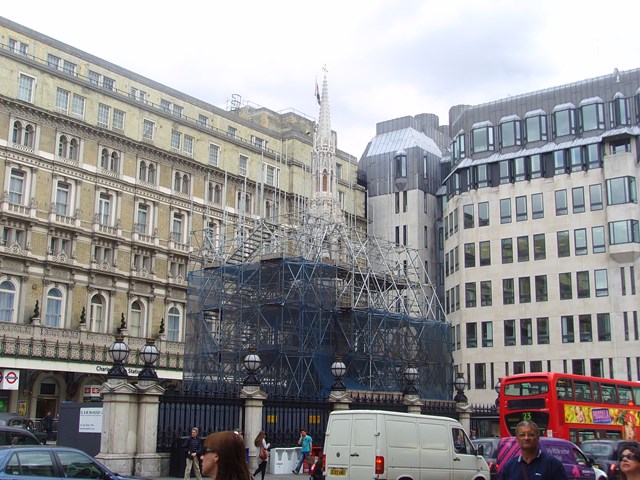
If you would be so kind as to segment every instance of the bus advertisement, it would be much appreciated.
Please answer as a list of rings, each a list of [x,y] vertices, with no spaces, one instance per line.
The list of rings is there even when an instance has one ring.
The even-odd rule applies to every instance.
[[[501,381],[499,402],[500,436],[514,436],[517,423],[523,420],[533,420],[539,427],[542,435],[567,439],[577,444],[583,441],[602,438],[636,440],[640,437],[640,382],[634,382],[552,372],[538,372],[504,377]]]

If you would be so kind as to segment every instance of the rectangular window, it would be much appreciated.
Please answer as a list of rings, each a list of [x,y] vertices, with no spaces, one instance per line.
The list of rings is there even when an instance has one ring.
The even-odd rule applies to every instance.
[[[580,125],[581,131],[585,132],[592,130],[603,129],[605,128],[604,107],[604,103],[592,103],[590,104],[581,106],[579,109]]]
[[[606,251],[605,236],[605,231],[604,226],[597,226],[592,228],[592,247],[593,253],[602,253]]]
[[[68,113],[70,93],[69,91],[62,89],[58,87],[56,93],[56,108],[66,114]]]
[[[111,225],[110,220],[110,216],[111,198],[108,194],[104,193],[100,193],[99,199],[98,210],[98,220],[101,225],[107,226]]]
[[[514,160],[515,170],[515,181],[523,181],[527,179],[526,163],[526,159],[523,157],[518,157]]]
[[[470,228],[474,228],[475,224],[474,219],[474,205],[472,204],[468,204],[463,206],[464,228],[466,229]]]
[[[502,280],[503,288],[503,304],[507,305],[515,303],[514,282],[514,278],[506,278]]]
[[[549,321],[548,317],[540,317],[536,319],[537,331],[537,344],[549,344]]]
[[[26,102],[33,103],[34,87],[35,87],[36,79],[33,77],[20,73],[19,79],[18,90],[18,99]]]
[[[580,342],[593,342],[592,326],[591,315],[584,314],[578,316],[579,324],[579,336]]]
[[[176,116],[181,117],[183,116],[183,107],[178,105],[175,105],[174,103],[172,110],[172,114]]]
[[[62,182],[58,182],[56,192],[56,213],[59,215],[67,216],[69,211],[70,191],[70,184]]]
[[[640,235],[639,224],[637,220],[621,220],[623,221],[609,222],[609,236],[610,244],[613,245],[629,243],[640,243]]]
[[[578,298],[590,298],[590,290],[589,271],[580,271],[576,273],[577,295]]]
[[[198,123],[200,126],[207,127],[208,125],[208,117],[202,114],[199,114],[198,119]]]
[[[579,256],[580,255],[586,255],[588,252],[587,242],[586,229],[582,228],[583,229],[576,229],[574,232],[574,241],[575,255]]]
[[[526,142],[533,142],[541,140],[547,140],[547,124],[545,115],[533,115],[526,117],[525,121]]]
[[[525,221],[528,219],[527,206],[527,200],[526,196],[520,196],[515,198],[516,206],[516,221]]]
[[[471,322],[466,324],[466,348],[477,348],[477,326],[475,322]]]
[[[479,244],[479,266],[486,266],[491,265],[491,260],[490,241],[480,241]]]
[[[584,187],[576,187],[572,189],[572,193],[573,213],[581,213],[585,212],[585,206]]]
[[[569,230],[564,230],[566,231],[561,231],[557,232],[557,250],[559,258],[568,257],[570,256],[570,243]]]
[[[542,156],[540,154],[536,154],[529,157],[530,171],[530,179],[534,179],[543,177],[544,172],[544,164],[542,160]]]
[[[194,147],[195,139],[189,135],[185,135],[184,137],[183,148],[183,153],[188,156],[192,156]]]
[[[520,120],[515,120],[500,124],[501,141],[501,145],[503,148],[517,145],[521,145],[521,124]]]
[[[533,332],[532,321],[529,317],[525,319],[520,319],[520,345],[532,345],[533,341]]]
[[[139,204],[137,211],[137,219],[136,230],[138,234],[146,235],[148,228],[148,206],[144,204]]]
[[[487,202],[482,202],[478,204],[478,206],[479,226],[481,227],[485,226],[489,226],[489,203]]]
[[[543,193],[531,194],[531,199],[532,219],[544,218],[544,214]]]
[[[244,155],[240,155],[239,158],[239,174],[243,176],[246,176],[248,172],[248,165],[249,159],[248,157]]]
[[[500,220],[501,224],[510,223],[512,222],[511,215],[511,198],[500,199]]]
[[[143,138],[149,140],[153,140],[154,136],[155,124],[153,121],[147,119],[143,119]]]
[[[25,174],[21,171],[16,169],[12,169],[10,175],[10,182],[9,186],[8,199],[10,204],[19,205],[23,205],[24,192]]]
[[[504,160],[499,163],[499,184],[506,184],[511,183],[511,160]]]
[[[464,245],[465,257],[465,268],[470,268],[475,267],[475,244],[473,243],[467,243]]]
[[[624,176],[626,177],[621,177],[609,179],[606,181],[607,191],[607,197],[608,205],[617,205],[631,203],[637,203],[637,191],[636,182],[634,177]]]
[[[516,345],[515,320],[504,320],[504,346],[512,346]]]
[[[476,282],[467,282],[465,285],[465,308],[471,308],[476,307]]]
[[[531,303],[531,290],[530,277],[519,277],[519,303]]]
[[[174,130],[172,130],[171,135],[171,148],[175,150],[180,150],[181,144],[181,135],[178,131]]]
[[[522,236],[517,238],[518,254],[518,262],[525,262],[529,261],[529,243],[528,236]]]
[[[511,238],[501,239],[501,249],[502,263],[504,264],[513,263],[513,243]]]
[[[71,75],[76,76],[77,66],[77,65],[73,63],[66,60],[64,60],[63,63],[63,71],[68,74]]]
[[[559,273],[559,284],[560,300],[567,300],[572,298],[572,284],[571,273]]]
[[[535,278],[535,284],[536,302],[548,301],[547,277],[546,275],[536,275]]]
[[[99,104],[98,113],[97,124],[102,127],[108,128],[110,124],[110,107],[101,103]]]
[[[487,389],[486,376],[486,365],[483,363],[475,363],[474,366],[474,389]]]
[[[553,113],[553,118],[554,136],[557,137],[568,135],[576,134],[574,109],[569,108],[569,109],[560,110]]]
[[[553,152],[554,172],[555,175],[560,175],[566,173],[568,170],[567,162],[568,164],[566,152],[563,150],[557,150]]]
[[[109,77],[103,76],[102,84],[104,88],[111,91],[115,91],[115,79],[113,79]]]
[[[583,162],[582,147],[574,147],[569,149],[569,154],[570,172],[578,172],[583,170]]]
[[[269,165],[265,165],[265,183],[266,185],[278,187],[279,185],[279,169],[273,166]]]
[[[472,147],[473,153],[479,153],[494,150],[494,128],[491,126],[484,127],[472,129],[471,133]]]
[[[482,347],[493,347],[493,330],[492,326],[493,322],[491,321],[483,321],[481,324],[482,343]]]
[[[590,206],[590,210],[592,211],[603,210],[602,186],[601,184],[594,184],[589,186]]]
[[[556,214],[557,216],[564,215],[568,215],[567,194],[566,190],[556,190],[555,193],[555,202]]]
[[[534,250],[534,260],[544,260],[546,257],[546,247],[545,234],[543,233],[541,234],[534,234],[533,238]]]
[[[123,131],[124,129],[125,116],[125,112],[114,108],[112,126],[113,129]]]
[[[480,281],[481,299],[481,306],[492,306],[492,294],[491,281]]]
[[[606,269],[599,269],[594,271],[594,281],[595,287],[596,297],[601,297],[608,296],[608,277]]]
[[[598,341],[611,341],[611,334],[610,315],[607,313],[598,313],[597,316],[597,321]]]
[[[85,97],[73,93],[71,108],[71,114],[83,120],[85,111]]]
[[[160,107],[163,111],[168,112],[172,111],[171,110],[171,102],[165,99],[161,99]]]
[[[562,343],[574,343],[575,341],[574,327],[573,316],[562,316],[561,319],[562,339]]]

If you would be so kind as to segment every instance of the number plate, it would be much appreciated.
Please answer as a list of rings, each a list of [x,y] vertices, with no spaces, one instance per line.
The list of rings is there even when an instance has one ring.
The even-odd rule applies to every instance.
[[[347,469],[345,468],[331,468],[330,471],[330,475],[333,476],[346,476]]]

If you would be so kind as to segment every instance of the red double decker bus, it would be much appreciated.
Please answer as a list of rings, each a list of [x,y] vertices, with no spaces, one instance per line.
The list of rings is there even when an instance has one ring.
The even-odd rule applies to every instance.
[[[500,436],[514,436],[516,425],[523,420],[532,420],[539,426],[542,435],[563,438],[578,444],[585,440],[604,438],[638,440],[640,436],[640,382],[634,382],[553,372],[540,372],[508,376],[501,379],[499,400]]]

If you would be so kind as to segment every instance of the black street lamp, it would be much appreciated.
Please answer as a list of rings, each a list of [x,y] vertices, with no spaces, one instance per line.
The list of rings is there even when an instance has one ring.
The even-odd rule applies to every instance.
[[[496,407],[499,407],[500,399],[501,382],[501,378],[498,378],[498,380],[494,387],[495,390],[497,394],[497,397],[495,403]]]
[[[243,385],[260,385],[260,382],[256,375],[261,366],[262,362],[259,356],[256,352],[257,351],[255,347],[251,347],[249,350],[249,354],[245,357],[243,361],[244,367],[247,371],[248,374],[243,383]]]
[[[153,367],[159,358],[160,353],[155,344],[155,339],[151,338],[146,338],[146,344],[139,350],[139,355],[145,365],[138,375],[138,379],[157,379],[158,377],[157,373]]]
[[[335,380],[331,388],[332,391],[345,391],[346,387],[342,381],[347,369],[346,365],[342,361],[342,355],[336,355],[335,360],[331,366],[331,372],[335,378]]]
[[[128,373],[123,364],[126,360],[130,351],[126,343],[124,343],[124,336],[120,334],[116,334],[114,343],[109,348],[108,352],[113,362],[113,366],[109,370],[107,374],[108,377],[119,378],[128,378]]]
[[[403,373],[404,380],[406,385],[403,394],[406,395],[410,395],[419,394],[415,384],[418,378],[418,371],[415,366],[415,362],[409,360],[408,364]]]
[[[464,390],[467,384],[464,378],[464,374],[462,372],[458,372],[455,380],[454,381],[454,386],[457,391],[456,396],[455,394],[454,401],[457,403],[467,403],[468,400],[464,393]]]

